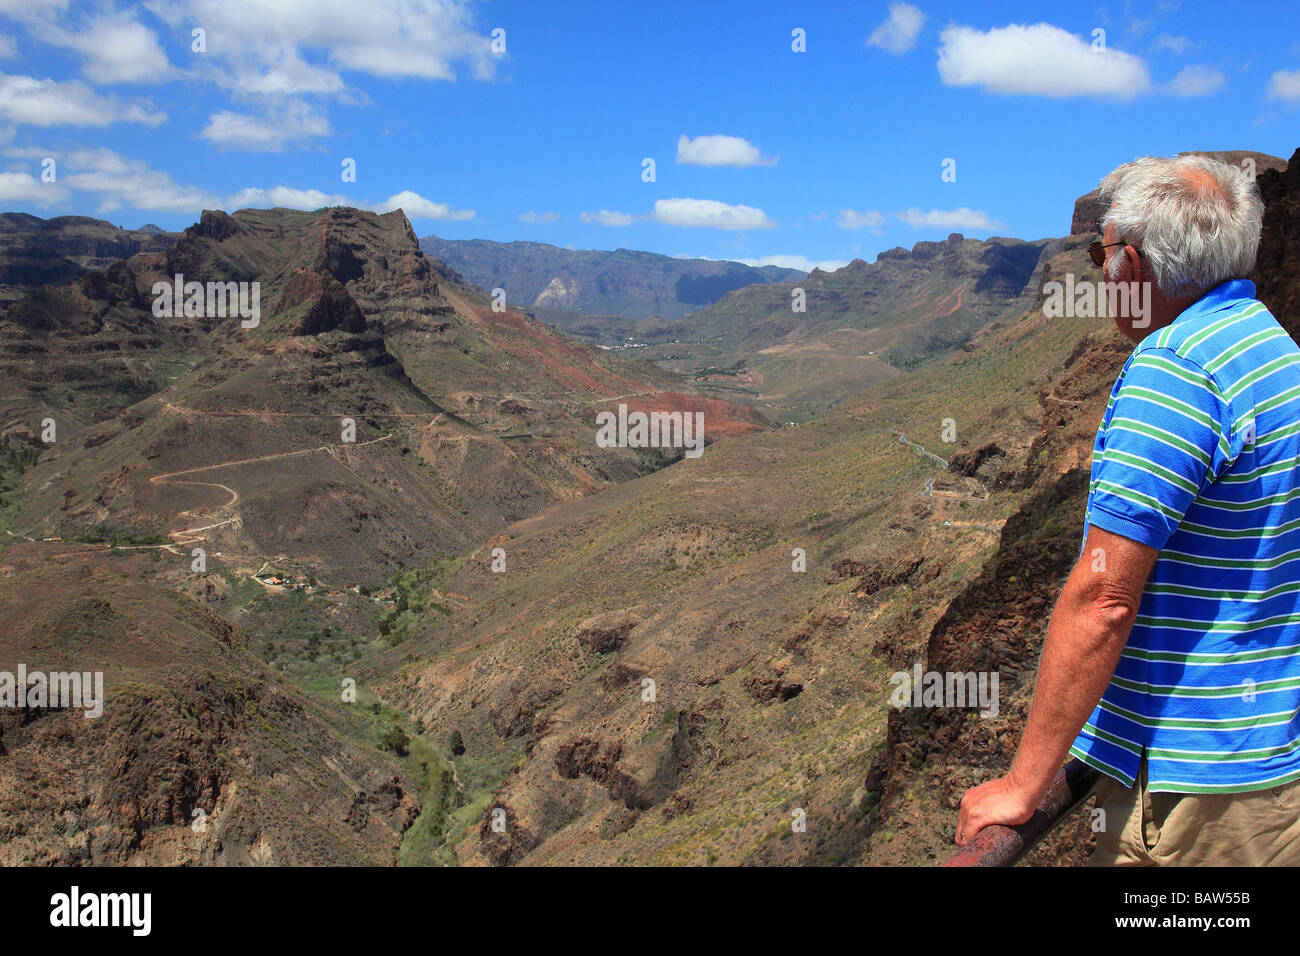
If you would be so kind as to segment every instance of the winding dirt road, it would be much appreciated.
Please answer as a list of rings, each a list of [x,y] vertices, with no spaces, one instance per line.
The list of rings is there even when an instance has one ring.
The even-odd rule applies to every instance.
[[[149,483],[166,482],[179,476],[217,469],[244,465],[310,454],[321,451],[331,453],[339,445],[323,444],[317,447],[229,461],[175,471],[151,477]],[[169,536],[178,545],[190,544],[198,533],[234,523],[239,520],[239,515],[233,514],[224,519],[210,524],[169,532]],[[239,492],[224,483],[199,481],[174,481],[179,484],[220,488],[230,495],[230,499],[215,508],[218,514],[231,508],[239,501]],[[394,436],[390,434],[359,443],[352,447],[360,448],[390,439]],[[194,514],[194,510],[186,510],[182,515]],[[191,540],[179,540],[184,536]]]

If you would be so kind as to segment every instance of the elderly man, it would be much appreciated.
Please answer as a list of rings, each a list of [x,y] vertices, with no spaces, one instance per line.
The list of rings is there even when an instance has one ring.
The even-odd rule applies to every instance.
[[[1234,167],[1206,157],[1144,158],[1115,170],[1101,184],[1104,236],[1089,251],[1110,281],[1151,284],[1148,314],[1114,317],[1120,331],[1136,344],[1112,390],[1095,442],[1081,558],[1066,582],[1050,621],[1029,720],[1009,774],[969,790],[962,799],[956,839],[962,846],[986,826],[1027,821],[1068,752],[1100,771],[1098,845],[1091,862],[1139,865],[1300,865],[1300,383],[1300,350],[1259,300],[1250,281],[1260,235],[1262,204],[1254,184]]]

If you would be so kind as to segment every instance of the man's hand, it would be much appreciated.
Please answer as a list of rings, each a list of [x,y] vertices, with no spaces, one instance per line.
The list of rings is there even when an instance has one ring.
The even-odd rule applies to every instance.
[[[1093,526],[1089,531],[1083,554],[1062,590],[1049,624],[1029,718],[1009,774],[968,791],[962,799],[956,843],[964,846],[985,826],[996,824],[1016,825],[1029,819],[1067,755],[1070,746],[1101,697],[1114,672],[1132,626],[1146,581],[1159,554],[1155,549]]]
[[[1033,795],[1018,787],[1008,775],[984,783],[966,792],[962,799],[957,828],[956,844],[963,847],[984,828],[993,825],[1015,826],[1028,821],[1035,812],[1037,801]]]

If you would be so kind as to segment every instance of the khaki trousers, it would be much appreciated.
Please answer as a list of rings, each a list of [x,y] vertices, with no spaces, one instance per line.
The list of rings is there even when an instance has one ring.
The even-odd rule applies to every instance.
[[[1131,789],[1104,774],[1097,788],[1097,807],[1105,812],[1104,818],[1094,814],[1094,826],[1098,828],[1096,848],[1087,865],[1104,866],[1300,866],[1300,781],[1258,791],[1220,794],[1151,793],[1147,788],[1147,760],[1143,757],[1136,786]]]

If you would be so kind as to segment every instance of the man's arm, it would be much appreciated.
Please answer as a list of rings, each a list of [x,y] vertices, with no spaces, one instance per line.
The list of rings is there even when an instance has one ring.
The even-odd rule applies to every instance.
[[[1053,611],[1045,641],[1030,715],[1009,774],[971,789],[962,797],[956,844],[965,845],[984,827],[995,824],[1016,825],[1029,820],[1063,762],[1073,741],[1105,691],[1128,638],[1146,582],[1159,551],[1094,526],[1089,531],[1081,559],[1070,574]]]

